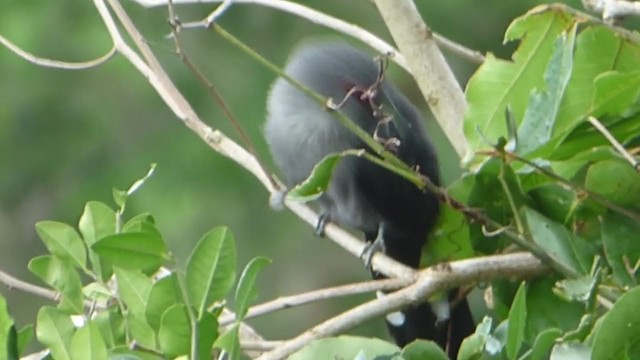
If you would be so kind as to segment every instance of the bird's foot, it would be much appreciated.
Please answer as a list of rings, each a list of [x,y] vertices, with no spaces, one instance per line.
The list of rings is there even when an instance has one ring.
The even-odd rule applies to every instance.
[[[372,269],[372,259],[376,252],[380,251],[384,253],[385,249],[384,240],[382,234],[382,229],[380,229],[377,236],[374,241],[367,244],[360,255],[360,258],[364,260],[366,268],[370,270]]]
[[[318,237],[324,237],[325,235],[325,231],[326,225],[330,222],[330,218],[328,213],[322,213],[319,218],[314,229],[314,235]]]

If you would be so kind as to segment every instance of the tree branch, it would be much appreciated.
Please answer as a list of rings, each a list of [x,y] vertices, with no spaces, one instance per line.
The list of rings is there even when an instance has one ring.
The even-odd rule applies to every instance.
[[[620,18],[629,15],[636,16],[640,15],[640,3],[634,1],[616,0],[582,0],[583,6],[587,9],[601,14],[604,21],[611,23]]]
[[[95,59],[83,62],[68,62],[38,57],[22,49],[1,35],[0,36],[0,45],[4,46],[17,55],[30,63],[38,66],[69,70],[83,70],[98,66],[106,62],[114,56],[116,52],[115,45],[104,55]]]
[[[307,304],[318,301],[359,294],[377,291],[389,291],[396,290],[411,284],[416,279],[410,278],[394,278],[392,279],[374,280],[315,290],[304,293],[282,297],[251,307],[248,311],[244,318],[245,319],[256,317],[269,313],[284,309]],[[236,321],[235,314],[227,314],[220,317],[218,321],[220,325],[227,325]]]
[[[475,282],[481,282],[501,278],[520,278],[538,275],[548,269],[539,260],[529,253],[515,253],[506,255],[499,255],[462,260],[447,264],[446,268],[437,265],[420,271],[418,280],[413,285],[378,299],[370,301],[349,310],[314,327],[293,339],[286,341],[276,348],[258,358],[260,360],[272,360],[285,358],[301,348],[312,340],[329,336],[343,332],[368,320],[400,309],[411,303],[416,303],[429,297],[439,291]]]
[[[408,67],[435,117],[459,156],[464,160],[472,156],[469,145],[463,132],[463,121],[467,106],[464,94],[453,73],[446,62],[436,43],[432,32],[422,19],[414,3],[410,0],[373,0],[377,7],[400,51],[406,58]]]

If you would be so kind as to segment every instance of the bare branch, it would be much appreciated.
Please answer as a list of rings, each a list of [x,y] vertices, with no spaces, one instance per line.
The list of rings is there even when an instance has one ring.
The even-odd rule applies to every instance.
[[[31,63],[39,66],[69,70],[82,70],[91,68],[102,64],[109,60],[117,52],[114,46],[104,55],[95,59],[83,62],[66,62],[38,57],[25,51],[1,35],[0,36],[0,44],[6,47],[20,57]]]
[[[250,308],[244,319],[256,317],[269,313],[298,306],[308,304],[317,301],[377,291],[389,291],[396,290],[409,285],[415,280],[411,278],[396,278],[392,279],[375,280],[315,290],[304,293],[279,298]],[[235,321],[235,314],[227,314],[220,317],[218,321],[220,325],[226,325]]]
[[[405,59],[394,47],[371,33],[360,27],[294,2],[283,0],[234,0],[233,3],[238,4],[253,4],[268,7],[292,14],[308,20],[318,25],[324,26],[357,39],[383,54],[389,54],[392,59],[399,65],[409,72]],[[133,0],[144,6],[149,7],[163,6],[167,5],[167,0]],[[221,2],[224,0],[175,0],[173,4],[187,4],[197,2]],[[184,27],[190,27],[188,23]]]
[[[463,131],[463,120],[467,105],[464,94],[453,73],[446,62],[435,41],[430,28],[424,23],[414,3],[410,0],[373,0],[379,11],[398,47],[407,60],[407,64],[423,95],[441,127],[458,154],[463,159],[467,159],[472,155],[467,141]]]
[[[582,0],[583,6],[587,9],[602,14],[602,17],[605,22],[611,23],[622,17],[631,15],[636,16],[640,15],[640,2],[621,0]]]
[[[631,165],[636,171],[640,172],[640,162],[633,157],[615,138],[604,126],[603,124],[598,121],[595,117],[591,116],[587,119],[596,129],[604,135],[604,136],[612,145]]]
[[[4,284],[11,289],[15,289],[35,295],[39,297],[55,301],[59,300],[59,293],[52,290],[29,283],[16,278],[1,270],[0,271],[0,283]]]
[[[548,270],[539,260],[529,253],[514,253],[512,254],[481,257],[453,262],[445,269],[439,265],[422,270],[418,281],[411,286],[378,299],[370,301],[347,311],[316,326],[293,339],[286,341],[280,346],[258,358],[262,360],[282,359],[300,349],[312,340],[329,336],[343,332],[369,319],[399,310],[408,304],[423,301],[438,291],[474,282],[481,282],[499,278],[523,278],[537,275]]]

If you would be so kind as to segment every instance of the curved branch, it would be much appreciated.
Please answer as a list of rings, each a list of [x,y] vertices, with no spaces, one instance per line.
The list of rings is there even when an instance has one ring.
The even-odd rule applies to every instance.
[[[116,52],[115,46],[110,49],[105,55],[95,59],[83,62],[66,62],[38,57],[25,51],[1,35],[0,36],[0,44],[6,47],[20,57],[31,63],[39,66],[46,67],[69,70],[82,70],[91,68],[102,64],[111,59]]]

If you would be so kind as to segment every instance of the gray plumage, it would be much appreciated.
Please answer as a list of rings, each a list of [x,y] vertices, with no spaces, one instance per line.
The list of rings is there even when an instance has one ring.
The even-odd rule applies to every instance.
[[[379,65],[372,57],[344,43],[336,42],[320,42],[303,45],[294,52],[284,70],[289,76],[326,98],[332,98],[334,103],[339,103],[347,97],[346,102],[338,110],[371,135],[381,140],[395,140],[397,146],[393,151],[399,158],[435,183],[439,183],[437,160],[418,111],[406,98],[387,81],[383,81],[373,99],[374,106],[359,90],[346,96],[354,88],[365,89],[378,81]],[[419,267],[422,248],[439,214],[439,204],[433,193],[421,190],[405,179],[363,158],[347,156],[336,167],[327,191],[317,200],[327,220],[364,232],[367,242],[381,243],[387,255],[411,267]],[[318,162],[327,155],[350,149],[370,149],[335,118],[334,112],[297,89],[282,77],[275,81],[268,98],[265,136],[274,159],[289,187],[304,181]],[[433,339],[454,355],[464,335],[472,333],[475,328],[465,301],[456,309],[464,320],[464,324],[458,333],[449,331],[448,321],[440,321],[427,303],[403,310],[402,314],[388,319],[388,326],[397,343],[401,346],[418,338]],[[379,105],[385,114],[391,116],[391,121],[381,123]]]

